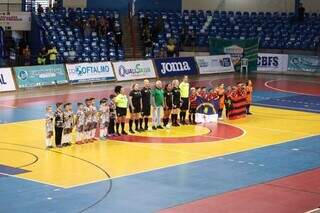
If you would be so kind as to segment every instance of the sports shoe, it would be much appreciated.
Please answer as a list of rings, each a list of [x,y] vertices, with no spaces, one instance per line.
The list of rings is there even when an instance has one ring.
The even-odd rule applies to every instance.
[[[156,130],[158,129],[154,126],[152,126],[152,130]]]
[[[158,128],[156,129],[165,129],[160,125],[156,127]]]
[[[124,135],[128,135],[128,133],[124,131],[122,131],[121,134]]]
[[[136,134],[135,133],[132,129],[128,131],[132,134]]]

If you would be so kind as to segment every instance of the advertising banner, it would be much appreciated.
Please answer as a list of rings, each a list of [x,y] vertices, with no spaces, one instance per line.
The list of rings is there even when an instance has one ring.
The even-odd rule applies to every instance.
[[[0,92],[12,91],[16,90],[14,80],[12,75],[11,68],[0,68]]]
[[[29,66],[21,67],[15,67],[14,69],[16,76],[17,83],[19,88],[35,87],[62,84],[68,83],[68,81],[65,74],[65,69],[63,64],[55,64],[53,65]]]
[[[259,44],[258,39],[248,39],[242,40],[238,39],[232,40],[228,40],[217,38],[209,38],[209,46],[210,54],[212,55],[227,54],[231,55],[232,61],[235,68],[235,70],[239,71],[241,66],[241,59],[243,58],[247,58],[248,60],[248,70],[249,72],[258,70],[257,69],[257,62],[258,50]]]
[[[278,72],[287,71],[288,65],[288,55],[286,54],[278,54],[262,53],[258,53],[257,67],[257,71],[276,71]]]
[[[297,71],[304,72],[310,72],[312,73],[316,72],[320,72],[320,57],[316,56],[298,55],[289,55],[288,64],[288,71],[293,71],[293,72]]]
[[[161,77],[169,77],[185,75],[194,75],[198,74],[195,59],[192,57],[179,57],[177,58],[172,58],[154,59],[154,63],[157,70],[158,75]]]
[[[66,69],[68,74],[69,80],[72,83],[83,83],[94,82],[103,81],[114,80],[115,78],[111,62],[101,62],[97,63],[88,63],[70,64],[66,64]]]
[[[230,55],[214,55],[210,56],[196,56],[195,59],[197,63],[199,69],[199,73],[202,74],[222,73],[227,72],[234,72],[234,67]]]
[[[31,12],[0,12],[0,26],[4,28],[5,30],[20,31],[30,31],[31,29]]]
[[[156,76],[155,70],[153,65],[152,60],[140,60],[136,61],[129,61],[113,62],[113,63],[115,74],[117,81],[121,81],[132,80],[150,78],[155,78]]]

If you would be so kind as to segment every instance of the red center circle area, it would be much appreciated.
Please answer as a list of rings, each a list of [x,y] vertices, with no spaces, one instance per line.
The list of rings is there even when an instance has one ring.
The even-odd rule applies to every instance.
[[[211,142],[225,140],[235,138],[240,136],[244,134],[243,130],[234,126],[228,124],[218,123],[213,123],[211,124],[203,125],[211,131],[208,134],[192,136],[184,137],[152,137],[148,136],[130,135],[123,135],[118,137],[110,138],[119,141],[138,143],[170,143],[168,144],[177,143],[196,143]],[[181,127],[175,127],[178,128],[183,128]]]

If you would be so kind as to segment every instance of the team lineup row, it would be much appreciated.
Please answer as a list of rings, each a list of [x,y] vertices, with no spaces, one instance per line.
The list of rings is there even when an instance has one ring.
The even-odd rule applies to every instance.
[[[216,109],[219,119],[222,119],[222,112],[226,105],[226,116],[228,109],[228,97],[239,91],[245,92],[247,97],[247,114],[250,114],[249,109],[251,101],[252,91],[252,84],[250,80],[245,84],[240,83],[235,87],[228,87],[225,91],[224,84],[220,84],[219,86],[208,91],[205,87],[200,88],[196,87],[190,87],[188,76],[185,75],[181,83],[176,79],[164,86],[160,80],[156,81],[153,89],[148,79],[144,80],[144,84],[141,90],[138,83],[133,83],[131,90],[127,96],[122,86],[116,86],[114,90],[114,94],[110,95],[109,99],[105,98],[100,101],[99,109],[97,109],[95,98],[86,99],[84,103],[78,103],[76,113],[73,112],[71,103],[57,103],[55,112],[53,113],[52,106],[46,106],[46,120],[45,124],[46,136],[45,142],[48,149],[53,147],[53,138],[55,138],[55,145],[59,147],[71,145],[73,128],[76,132],[76,144],[80,144],[92,142],[98,139],[95,135],[99,129],[100,140],[104,140],[107,138],[128,134],[125,130],[125,125],[128,108],[130,113],[129,122],[129,132],[132,134],[149,130],[149,118],[152,114],[152,130],[175,127],[188,124],[192,125],[196,124],[195,116],[197,108],[202,101],[218,103]],[[188,123],[186,120],[187,111],[189,116]],[[178,124],[178,113],[180,118]],[[171,117],[171,126],[169,123]],[[132,127],[135,123],[135,128]]]

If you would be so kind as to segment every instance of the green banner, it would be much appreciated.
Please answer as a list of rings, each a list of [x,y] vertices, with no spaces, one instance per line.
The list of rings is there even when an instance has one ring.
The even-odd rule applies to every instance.
[[[241,59],[243,58],[247,58],[249,63],[248,64],[248,70],[249,72],[258,70],[257,69],[257,62],[258,50],[259,44],[258,39],[234,40],[227,40],[216,38],[209,38],[209,46],[210,54],[213,55],[226,54],[230,54],[235,68],[235,70],[239,71],[241,66]]]

